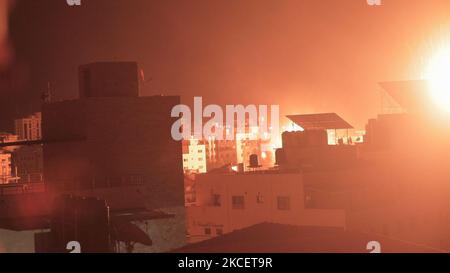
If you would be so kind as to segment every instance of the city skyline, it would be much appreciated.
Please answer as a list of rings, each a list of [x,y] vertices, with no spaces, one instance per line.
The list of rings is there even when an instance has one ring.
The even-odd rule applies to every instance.
[[[175,257],[170,264],[177,269],[226,267],[213,259],[221,258],[235,268],[272,269],[281,263],[279,253],[450,253],[450,170],[446,164],[450,156],[450,1],[364,0],[321,1],[317,0],[204,0],[132,1],[0,0],[0,253],[165,253],[160,257]],[[196,257],[192,253],[204,253],[212,256]],[[250,253],[265,255],[249,257]]]

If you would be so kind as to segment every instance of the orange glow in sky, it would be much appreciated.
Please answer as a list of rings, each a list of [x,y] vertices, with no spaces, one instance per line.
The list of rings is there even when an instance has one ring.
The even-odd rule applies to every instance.
[[[448,112],[450,112],[450,47],[446,47],[438,51],[431,59],[426,68],[425,77],[428,80],[432,98],[433,100],[439,107]]]

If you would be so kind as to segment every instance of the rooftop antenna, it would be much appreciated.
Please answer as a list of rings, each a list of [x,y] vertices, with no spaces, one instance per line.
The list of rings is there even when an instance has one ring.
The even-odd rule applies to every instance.
[[[141,88],[145,87],[146,84],[152,81],[152,78],[146,79],[144,70],[141,67],[139,70],[140,82],[140,84]]]
[[[45,103],[50,103],[51,101],[51,87],[50,82],[47,82],[47,87],[46,91],[43,92],[41,98],[44,104]]]

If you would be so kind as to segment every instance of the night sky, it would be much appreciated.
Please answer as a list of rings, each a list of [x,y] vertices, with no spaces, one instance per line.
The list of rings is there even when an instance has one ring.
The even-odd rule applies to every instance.
[[[321,112],[336,112],[356,126],[362,128],[368,118],[374,117],[380,110],[380,81],[412,79],[419,77],[423,62],[433,45],[450,34],[450,1],[400,0],[382,0],[383,5],[379,7],[368,6],[365,0],[191,0],[159,0],[82,0],[82,7],[69,7],[64,0],[18,0],[10,18],[10,36],[15,53],[15,61],[7,71],[3,71],[0,86],[0,130],[12,130],[13,118],[39,109],[40,95],[50,81],[56,100],[77,98],[77,65],[96,61],[125,60],[138,61],[150,80],[141,95],[163,94],[181,95],[184,102],[191,103],[194,95],[203,96],[205,103],[227,104],[280,104],[282,114],[295,114]]]

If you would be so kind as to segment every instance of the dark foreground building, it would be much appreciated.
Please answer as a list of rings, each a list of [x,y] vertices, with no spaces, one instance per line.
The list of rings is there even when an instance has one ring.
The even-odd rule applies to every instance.
[[[44,178],[47,190],[52,193],[67,193],[104,199],[112,210],[163,209],[175,216],[169,223],[177,227],[166,227],[167,221],[161,221],[149,227],[158,232],[169,230],[178,234],[152,234],[155,236],[170,237],[173,242],[163,241],[167,246],[159,246],[163,248],[179,245],[184,238],[184,197],[181,143],[172,139],[170,130],[174,120],[170,115],[171,109],[180,102],[180,98],[175,96],[161,96],[139,97],[138,67],[136,63],[126,62],[113,63],[95,63],[80,67],[80,99],[46,103],[43,107],[42,116],[43,138],[53,143],[44,146]],[[155,243],[155,250],[161,250],[158,245],[158,238],[152,238]],[[148,227],[148,223],[143,220],[139,224]]]
[[[374,242],[379,243],[379,249],[375,250],[382,253],[439,253],[444,251],[438,249],[427,247],[374,234],[370,234],[347,230],[341,228],[327,227],[301,226],[286,225],[270,223],[261,223],[244,229],[238,230],[228,234],[201,242],[189,245],[173,251],[175,253],[287,253],[369,253],[375,251],[370,242]]]

